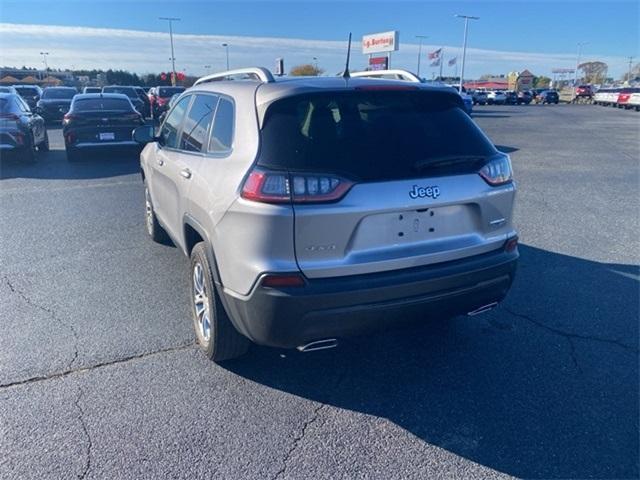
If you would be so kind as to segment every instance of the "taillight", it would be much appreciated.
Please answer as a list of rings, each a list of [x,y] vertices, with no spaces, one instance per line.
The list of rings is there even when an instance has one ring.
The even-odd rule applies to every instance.
[[[0,113],[0,118],[1,118],[5,120],[11,120],[15,121],[19,120],[20,117],[18,115],[11,113],[2,113],[1,115]]]
[[[512,252],[516,250],[518,245],[518,238],[519,237],[515,236],[510,238],[505,242],[504,249],[507,252]]]
[[[273,172],[256,168],[251,171],[242,188],[241,196],[246,199],[259,202],[270,203],[319,203],[336,201],[343,197],[353,185],[352,181],[333,175]]]
[[[264,287],[274,288],[293,287],[301,287],[305,285],[305,281],[301,274],[295,273],[290,274],[267,274],[262,277],[261,284]]]
[[[19,132],[14,135],[14,138],[17,145],[24,145],[24,140],[25,138],[23,134]]]
[[[478,173],[487,183],[493,186],[503,185],[512,181],[512,171],[510,159],[508,155],[499,155],[492,159],[482,167]]]
[[[76,117],[71,114],[68,113],[64,115],[62,124],[63,123],[65,125],[69,123],[76,118]]]
[[[135,113],[131,113],[124,116],[123,119],[132,121],[137,122],[143,123],[143,119],[141,114],[137,112],[133,112]]]
[[[167,103],[168,99],[166,98],[158,97],[156,100],[159,106],[163,106]]]

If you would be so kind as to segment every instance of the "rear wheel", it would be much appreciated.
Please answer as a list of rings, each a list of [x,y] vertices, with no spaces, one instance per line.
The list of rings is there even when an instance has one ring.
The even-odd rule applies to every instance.
[[[192,299],[191,303],[193,320],[198,343],[209,359],[216,362],[233,359],[243,355],[248,350],[250,343],[248,339],[237,332],[230,320],[221,302],[213,281],[213,277],[206,253],[206,246],[203,241],[194,246],[191,255],[191,293]]]
[[[36,161],[37,157],[35,139],[32,133],[30,136],[29,143],[25,148],[25,161],[28,163],[32,163]]]
[[[45,134],[44,139],[38,147],[39,150],[42,151],[49,151],[50,149],[49,141],[48,132],[45,131]]]

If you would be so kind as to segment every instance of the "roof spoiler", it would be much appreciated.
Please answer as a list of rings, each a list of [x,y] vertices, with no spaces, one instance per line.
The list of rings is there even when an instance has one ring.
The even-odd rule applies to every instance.
[[[207,75],[198,79],[194,84],[194,86],[205,83],[218,81],[239,80],[251,80],[266,83],[276,82],[271,72],[267,69],[263,67],[246,67],[248,68],[243,68],[225,71]]]

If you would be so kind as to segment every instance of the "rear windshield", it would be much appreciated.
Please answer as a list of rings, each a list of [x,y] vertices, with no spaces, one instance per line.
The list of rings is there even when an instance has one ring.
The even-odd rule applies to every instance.
[[[18,93],[22,96],[26,95],[27,96],[34,96],[38,95],[38,91],[36,88],[30,87],[17,87],[16,89]]]
[[[170,97],[176,94],[182,93],[186,89],[182,87],[161,87],[160,86],[158,95],[161,97]]]
[[[133,88],[129,87],[104,87],[102,90],[103,93],[117,93],[126,95],[131,98],[137,98],[137,94],[135,90]]]
[[[101,88],[99,87],[85,87],[84,92],[87,93],[99,93],[101,92]]]
[[[42,95],[42,98],[49,99],[72,99],[76,92],[76,91],[69,89],[59,89],[52,88],[48,89],[45,89]]]
[[[435,95],[430,92],[415,92],[363,91],[359,92],[337,92],[290,97],[274,103],[267,111],[261,135],[261,150],[259,164],[267,168],[342,174],[358,181],[372,181],[420,177],[425,175],[425,164],[456,158],[475,163],[495,154],[496,150],[471,119],[449,96]]]
[[[132,109],[130,102],[125,99],[119,98],[92,98],[90,99],[81,99],[74,102],[73,108],[75,112],[88,111],[114,110],[121,111],[131,111]]]

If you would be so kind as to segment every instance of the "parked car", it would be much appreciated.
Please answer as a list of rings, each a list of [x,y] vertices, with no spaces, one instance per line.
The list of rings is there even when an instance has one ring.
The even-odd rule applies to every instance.
[[[621,89],[618,95],[617,102],[616,106],[619,108],[623,108],[627,109],[632,108],[628,103],[630,98],[633,93],[640,93],[640,88],[631,87],[628,87]]]
[[[537,96],[541,93],[547,89],[545,88],[536,88],[531,90],[532,95],[532,99],[533,101],[537,101]]]
[[[175,93],[170,99],[167,105],[167,109],[162,112],[159,118],[159,123],[163,123],[165,119],[167,114],[175,104],[178,98],[180,97],[181,93]]]
[[[485,105],[487,102],[487,92],[482,90],[475,90],[472,94],[472,96],[474,104]]]
[[[506,100],[506,96],[504,92],[502,91],[495,90],[493,91],[489,91],[487,95],[487,102],[489,105],[498,104],[498,105],[505,104]]]
[[[602,88],[597,91],[594,96],[594,103],[599,105],[606,106],[616,106],[617,104],[619,94],[622,89],[620,88],[611,87],[607,88]]]
[[[95,93],[93,94],[80,94],[74,97],[70,110],[64,117],[63,124],[63,136],[68,160],[73,161],[78,159],[80,151],[97,149],[101,150],[118,148],[139,149],[139,145],[132,139],[132,130],[145,123],[143,117],[134,107],[129,97],[123,94]]]
[[[0,93],[18,94],[17,90],[12,86],[0,86]]]
[[[139,99],[142,100],[143,104],[142,110],[141,112],[144,118],[147,118],[151,116],[150,102],[148,96],[142,87],[134,87]]]
[[[585,85],[580,85],[576,87],[576,89],[575,93],[576,97],[586,97],[591,98],[593,95],[593,91],[591,85]]]
[[[44,89],[41,97],[36,106],[36,112],[44,118],[46,122],[55,121],[60,121],[68,111],[73,98],[77,93],[77,89],[70,87],[49,87]]]
[[[49,151],[49,141],[44,119],[31,111],[28,105],[19,95],[12,93],[0,93],[0,157],[14,156],[23,161],[36,161],[36,150]]]
[[[149,96],[152,118],[157,120],[165,110],[167,110],[169,100],[173,95],[181,93],[185,91],[185,87],[168,87],[158,86],[151,89],[148,95]]]
[[[93,86],[85,86],[83,89],[82,93],[86,94],[91,93],[100,93],[102,92],[102,88],[101,87]]]
[[[26,84],[22,85],[14,85],[14,88],[17,92],[29,106],[32,111],[35,111],[37,104],[42,94],[42,89],[37,85],[33,85]]]
[[[511,220],[515,190],[509,156],[498,151],[466,113],[460,96],[450,89],[367,78],[304,77],[277,81],[267,69],[253,68],[205,76],[179,98],[156,135],[153,126],[145,125],[134,130],[134,139],[147,144],[140,156],[144,185],[147,234],[156,241],[166,241],[167,235],[190,259],[190,303],[198,344],[210,359],[220,361],[243,355],[251,341],[259,344],[310,351],[336,346],[338,339],[409,321],[485,312],[502,300],[511,286],[518,256],[516,234]],[[228,81],[240,74],[256,81]]]
[[[505,92],[505,104],[515,105],[519,103],[518,100],[518,93],[515,91],[509,91]]]
[[[555,90],[543,90],[536,98],[536,103],[543,104],[552,104],[550,103],[559,104],[559,93]]]
[[[526,105],[530,104],[533,98],[532,92],[527,90],[525,91],[518,92],[517,97],[517,103],[520,104],[526,104]]]
[[[631,93],[630,98],[629,96],[628,104],[629,108],[632,108],[636,110],[636,111],[640,111],[640,93]]]
[[[145,107],[145,103],[141,100],[134,86],[123,86],[113,85],[111,86],[106,86],[102,88],[102,93],[111,93],[124,94],[129,98],[133,105],[136,110],[142,114],[144,114]]]

